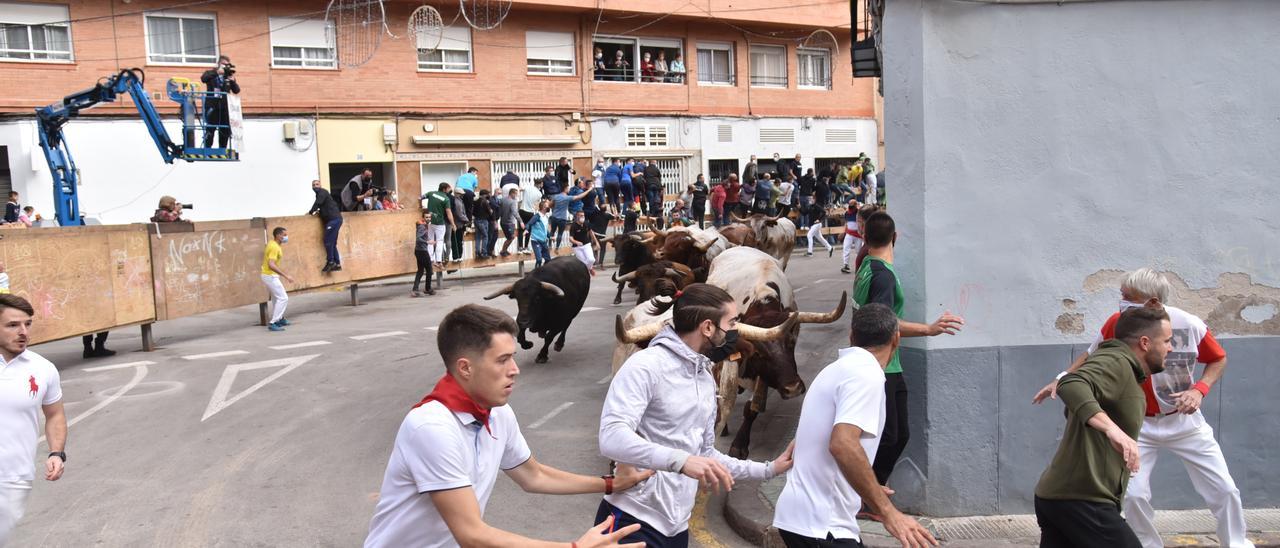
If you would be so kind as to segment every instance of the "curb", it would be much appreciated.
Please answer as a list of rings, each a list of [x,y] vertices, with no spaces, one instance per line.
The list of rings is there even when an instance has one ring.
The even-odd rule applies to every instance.
[[[784,544],[777,532],[772,526],[773,510],[764,499],[759,490],[759,482],[742,482],[737,488],[729,492],[726,498],[723,514],[730,528],[748,543],[765,548],[782,548]],[[1165,546],[1171,548],[1216,548],[1220,546],[1215,534],[1167,534],[1162,536]],[[943,546],[991,547],[996,546],[1037,546],[1039,538],[1019,538],[1011,539],[953,540],[939,539]],[[1247,535],[1257,548],[1280,548],[1280,532],[1251,532]],[[869,548],[901,546],[895,538],[863,531],[862,541]]]

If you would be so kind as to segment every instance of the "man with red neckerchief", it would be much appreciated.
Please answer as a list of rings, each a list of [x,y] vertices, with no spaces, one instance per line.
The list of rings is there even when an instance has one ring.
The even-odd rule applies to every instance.
[[[1195,488],[1209,506],[1218,523],[1217,532],[1222,546],[1232,548],[1253,548],[1247,537],[1242,502],[1212,429],[1200,412],[1201,402],[1222,375],[1226,365],[1226,354],[1201,319],[1185,311],[1165,304],[1172,289],[1166,278],[1150,269],[1142,268],[1129,274],[1121,284],[1120,312],[1138,306],[1162,307],[1169,314],[1173,333],[1172,348],[1165,360],[1165,370],[1150,377],[1142,385],[1147,401],[1145,418],[1137,440],[1140,456],[1140,469],[1130,480],[1123,502],[1125,518],[1145,548],[1159,548],[1164,545],[1154,523],[1154,511],[1151,505],[1150,475],[1155,466],[1159,449],[1167,449],[1182,459]],[[1112,338],[1119,312],[1108,319],[1089,351],[1093,352],[1103,340]],[[1033,400],[1034,404],[1056,396],[1057,380],[1040,390]],[[1205,364],[1200,380],[1194,381],[1195,363]],[[1078,356],[1067,372],[1079,368],[1088,354]]]
[[[530,539],[492,527],[483,521],[483,512],[500,468],[526,492],[549,494],[611,493],[628,489],[652,475],[620,464],[618,476],[590,477],[567,473],[535,461],[521,433],[514,413],[507,404],[520,370],[514,360],[516,325],[510,316],[496,309],[469,304],[449,312],[438,329],[438,347],[447,371],[429,395],[411,409],[398,430],[365,547],[495,547],[578,548],[619,547],[618,541],[640,526],[613,529],[612,517],[594,527],[575,542],[553,542]],[[643,544],[626,544],[622,548],[638,548]]]

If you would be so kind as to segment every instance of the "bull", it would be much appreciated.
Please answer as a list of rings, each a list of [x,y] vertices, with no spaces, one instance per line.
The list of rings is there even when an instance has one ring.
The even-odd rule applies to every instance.
[[[695,227],[673,227],[662,234],[660,239],[656,240],[659,244],[655,253],[655,257],[662,260],[668,260],[686,265],[694,271],[696,281],[705,281],[710,262],[707,256],[708,250],[714,246],[720,245],[725,240],[716,230],[702,230]]]
[[[574,256],[564,256],[550,260],[524,277],[485,297],[487,301],[505,295],[518,301],[517,325],[519,330],[517,339],[523,349],[530,349],[535,345],[526,338],[526,330],[538,334],[543,340],[543,345],[534,363],[546,363],[548,359],[548,346],[558,337],[553,348],[558,352],[562,350],[569,325],[581,310],[588,294],[590,283],[590,274],[586,266]]]
[[[693,271],[686,265],[669,261],[657,261],[640,267],[628,273],[622,275],[614,274],[612,280],[620,285],[629,284],[633,287],[638,295],[637,305],[656,296],[663,295],[672,296],[679,290],[693,283],[695,278]]]
[[[612,241],[615,249],[615,263],[618,267],[615,276],[624,276],[647,264],[654,262],[655,240],[656,235],[638,231],[628,233],[615,235]],[[622,304],[622,294],[627,282],[616,279],[614,281],[618,284],[617,291],[613,304]]]
[[[756,344],[753,355],[740,361],[736,370],[728,364],[721,372],[720,413],[716,431],[727,433],[727,421],[736,399],[738,386],[731,379],[753,389],[753,396],[744,406],[742,424],[733,440],[729,455],[745,459],[749,452],[751,428],[758,414],[766,409],[768,389],[775,389],[785,400],[804,394],[806,387],[797,370],[795,348],[801,323],[832,323],[842,316],[847,303],[847,292],[843,293],[837,307],[829,313],[799,312],[793,289],[777,261],[760,250],[746,247],[737,247],[725,251],[713,260],[707,283],[721,287],[733,297],[742,313],[740,322],[763,328],[788,325],[782,337]],[[789,321],[795,314],[795,322]]]
[[[772,217],[761,214],[754,214],[746,219],[733,215],[734,221],[748,226],[755,234],[757,243],[753,246],[778,260],[784,271],[788,264],[791,253],[795,246],[796,232],[796,225],[789,219],[781,216]]]

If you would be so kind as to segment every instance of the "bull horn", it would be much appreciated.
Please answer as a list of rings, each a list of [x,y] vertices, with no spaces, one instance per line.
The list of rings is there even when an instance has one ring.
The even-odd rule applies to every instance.
[[[737,324],[737,329],[742,339],[749,341],[763,342],[776,340],[782,337],[791,327],[797,320],[798,313],[793,312],[789,314],[788,319],[781,324],[777,326],[769,328],[764,328],[742,323]]]
[[[635,278],[637,272],[633,271],[628,273],[621,276],[618,276],[616,272],[613,275],[613,281],[616,283],[621,283],[628,282]]]
[[[684,276],[681,272],[674,268],[666,268],[664,272],[664,276],[669,277],[682,277]]]
[[[842,296],[836,309],[829,313],[824,313],[802,312],[798,313],[798,321],[801,323],[813,323],[824,324],[831,323],[838,319],[843,315],[847,302],[847,292],[842,292]]]
[[[563,298],[565,295],[562,289],[555,285],[547,282],[539,282],[544,289],[553,293],[558,297]]]
[[[734,221],[745,223],[750,221],[747,219],[731,213],[731,216]]]
[[[713,245],[718,241],[715,239],[711,239],[704,244],[700,246],[696,244],[693,246],[701,253],[706,253],[712,245]]]
[[[638,241],[643,244],[646,244],[653,241],[654,240],[656,236],[655,235],[651,235],[650,237],[644,238],[639,239]]]
[[[508,294],[512,291],[514,287],[514,283],[511,283],[496,292],[484,297],[485,300],[489,300]]]
[[[636,241],[640,242],[647,241],[641,235],[637,234],[628,234],[627,236],[632,239]]]
[[[650,340],[657,335],[664,325],[662,321],[653,322],[628,329],[624,329],[623,324],[623,320],[621,315],[615,315],[615,336],[618,341],[625,344],[633,344]]]
[[[768,217],[768,220],[771,221],[775,222],[781,218],[782,218],[782,215],[780,215],[776,216]]]

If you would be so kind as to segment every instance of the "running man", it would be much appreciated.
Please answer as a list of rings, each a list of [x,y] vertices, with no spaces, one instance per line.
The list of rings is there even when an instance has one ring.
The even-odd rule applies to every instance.
[[[1252,548],[1254,544],[1245,537],[1247,529],[1240,493],[1230,473],[1213,429],[1199,410],[1203,399],[1222,376],[1226,366],[1227,356],[1203,320],[1181,309],[1166,304],[1173,288],[1165,277],[1147,267],[1131,272],[1122,282],[1120,310],[1108,319],[1088,353],[1096,351],[1104,340],[1112,338],[1121,312],[1144,305],[1163,307],[1170,317],[1173,334],[1173,346],[1165,361],[1165,370],[1150,377],[1141,385],[1146,399],[1145,417],[1137,439],[1141,468],[1131,479],[1123,501],[1124,516],[1145,548],[1159,548],[1164,544],[1154,523],[1150,481],[1160,449],[1166,449],[1182,460],[1196,490],[1203,498],[1217,520],[1217,534],[1223,546],[1231,548]],[[1058,381],[1054,380],[1034,397],[1034,404],[1056,396]],[[1080,368],[1088,355],[1083,353],[1061,377]],[[1194,381],[1195,363],[1205,364],[1199,381]]]
[[[493,308],[470,304],[452,310],[438,326],[437,345],[447,371],[429,394],[408,412],[396,436],[365,547],[496,547],[519,546],[555,548],[616,547],[619,539],[635,532],[639,526],[623,527],[606,518],[574,542],[543,542],[504,531],[485,523],[482,515],[500,469],[526,492],[545,494],[577,494],[625,491],[653,474],[619,465],[618,476],[589,477],[564,472],[535,461],[523,437],[513,410],[507,404],[520,371],[515,361],[517,326],[509,315]],[[626,548],[639,548],[641,544],[628,544]]]
[[[272,305],[272,313],[271,320],[268,324],[268,329],[274,332],[283,331],[290,323],[284,316],[289,299],[287,292],[280,280],[281,276],[292,284],[296,282],[281,269],[279,264],[283,257],[282,245],[288,241],[287,230],[283,227],[275,227],[272,232],[272,238],[265,247],[263,261],[261,269],[261,278],[269,292]]]

